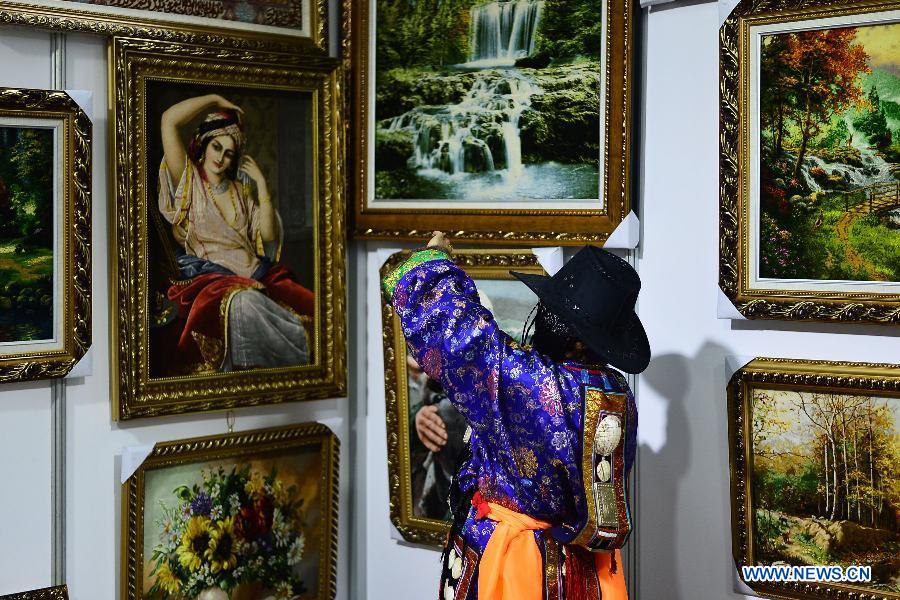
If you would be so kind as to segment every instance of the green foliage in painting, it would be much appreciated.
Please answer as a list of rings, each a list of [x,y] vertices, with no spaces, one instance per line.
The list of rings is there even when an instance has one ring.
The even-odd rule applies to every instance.
[[[896,281],[900,278],[896,247],[900,242],[900,203],[869,203],[872,198],[882,198],[900,178],[900,102],[900,79],[893,72],[889,56],[879,44],[890,44],[898,31],[894,25],[868,27],[864,35],[854,27],[815,30],[765,36],[760,47],[760,226],[759,269],[762,277],[823,280]]]
[[[377,17],[376,62],[379,72],[401,67],[428,66],[438,67],[465,62],[469,51],[469,36],[470,8],[479,2],[475,0],[377,0]]]
[[[0,179],[4,193],[0,192],[0,210],[13,218],[9,221],[4,221],[4,234],[9,235],[19,235],[27,238],[30,245],[49,247],[52,241],[53,159],[53,139],[51,130],[31,128],[4,128],[0,140]]]
[[[53,214],[53,186],[54,176],[53,153],[53,133],[50,129],[19,127],[0,127],[0,343],[50,338],[52,332]]]
[[[869,98],[870,110],[854,121],[854,126],[860,131],[868,135],[868,142],[881,149],[891,146],[892,134],[888,127],[886,114],[879,96],[877,88],[873,86],[869,93]]]
[[[603,48],[602,21],[603,2],[595,0],[545,0],[541,23],[538,34],[536,48],[539,53],[543,53],[555,59],[569,59],[581,56],[585,56],[599,59]]]
[[[754,533],[758,563],[782,561],[792,564],[867,564],[873,566],[874,583],[879,589],[897,591],[896,581],[900,573],[900,561],[895,559],[900,537],[895,514],[900,510],[900,413],[896,400],[849,394],[789,391],[755,390],[752,419],[753,495],[756,509]]]

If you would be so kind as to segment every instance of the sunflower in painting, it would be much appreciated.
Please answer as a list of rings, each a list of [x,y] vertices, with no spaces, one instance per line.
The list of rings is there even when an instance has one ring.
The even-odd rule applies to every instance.
[[[209,545],[205,553],[205,557],[209,560],[211,572],[215,574],[223,570],[228,570],[236,567],[238,560],[236,554],[234,531],[234,517],[229,517],[225,519],[217,522],[210,532]]]
[[[309,517],[306,511],[319,490],[315,487],[300,489],[279,477],[274,468],[267,472],[258,472],[246,464],[227,469],[220,467],[201,471],[202,481],[194,485],[182,485],[174,490],[175,504],[161,501],[163,517],[157,520],[159,543],[152,549],[149,598],[195,598],[205,589],[217,587],[231,596],[239,586],[262,586],[266,597],[290,592],[289,598],[305,592],[305,587],[300,575]]]
[[[177,553],[180,563],[191,572],[195,571],[200,568],[203,561],[203,556],[209,545],[210,533],[210,520],[205,517],[195,517],[191,518],[188,522],[181,540],[181,544],[178,549]]]

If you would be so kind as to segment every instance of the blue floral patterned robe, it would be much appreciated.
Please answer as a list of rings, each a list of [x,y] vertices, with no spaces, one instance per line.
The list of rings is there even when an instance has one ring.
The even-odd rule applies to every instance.
[[[442,383],[452,402],[466,418],[472,430],[470,440],[471,458],[461,466],[459,480],[461,491],[477,489],[484,499],[552,524],[553,529],[533,532],[545,562],[545,599],[565,599],[562,564],[571,552],[585,552],[568,544],[586,527],[589,515],[582,468],[584,391],[590,386],[627,397],[624,458],[626,479],[635,456],[637,415],[634,399],[622,374],[608,367],[586,367],[573,363],[558,364],[531,348],[519,345],[498,327],[491,313],[481,305],[473,279],[438,250],[418,251],[385,278],[384,287],[399,318],[410,350],[428,375]],[[440,600],[477,598],[477,566],[496,523],[489,519],[477,520],[474,507],[446,555],[440,588]],[[585,597],[593,597],[591,582],[586,582]]]

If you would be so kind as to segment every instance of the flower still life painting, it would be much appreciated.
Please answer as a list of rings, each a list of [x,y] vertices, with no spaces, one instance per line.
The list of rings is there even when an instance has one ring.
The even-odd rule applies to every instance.
[[[330,461],[330,433],[322,426],[313,426],[314,436],[292,449],[251,451],[241,456],[204,459],[143,470],[143,530],[141,554],[142,574],[139,599],[244,600],[302,600],[328,597],[330,560],[328,550],[332,543],[333,524]]]

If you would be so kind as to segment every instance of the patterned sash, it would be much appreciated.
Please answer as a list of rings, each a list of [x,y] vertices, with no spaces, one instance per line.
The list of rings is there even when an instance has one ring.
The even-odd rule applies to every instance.
[[[583,484],[588,506],[588,518],[585,526],[572,543],[596,551],[619,549],[624,545],[632,529],[631,517],[628,505],[628,488],[625,469],[625,436],[628,429],[627,394],[607,392],[600,388],[584,385],[583,390],[584,406],[583,451],[582,458]]]

